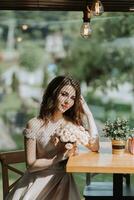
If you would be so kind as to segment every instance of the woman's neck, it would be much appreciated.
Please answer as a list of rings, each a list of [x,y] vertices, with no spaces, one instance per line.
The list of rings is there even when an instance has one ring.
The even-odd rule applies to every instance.
[[[57,122],[59,120],[63,118],[63,114],[60,112],[55,112],[51,118],[51,119],[53,122]]]

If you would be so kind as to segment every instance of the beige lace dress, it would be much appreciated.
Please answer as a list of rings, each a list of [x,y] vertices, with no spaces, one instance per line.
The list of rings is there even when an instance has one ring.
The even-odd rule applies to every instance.
[[[80,200],[80,196],[71,173],[66,173],[65,168],[67,162],[67,158],[61,158],[61,161],[42,170],[38,171],[31,172],[28,170],[26,170],[23,176],[15,186],[10,192],[7,197],[6,200]],[[60,120],[56,123],[49,122],[48,125],[44,125],[39,128],[38,124],[34,130],[27,128],[24,129],[24,134],[26,138],[30,138],[31,139],[36,140],[36,154],[38,158],[43,158],[47,156],[47,158],[52,158],[57,152],[55,148],[55,147],[51,141],[51,137],[56,129],[57,128],[62,124],[64,127],[65,123],[71,123],[64,120],[66,119],[61,119],[63,120]],[[32,147],[31,150],[32,152]]]

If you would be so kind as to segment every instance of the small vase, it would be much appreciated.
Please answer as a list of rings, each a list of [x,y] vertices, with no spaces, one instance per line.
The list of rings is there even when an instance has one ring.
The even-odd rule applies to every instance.
[[[126,142],[125,140],[112,140],[112,153],[115,154],[123,154],[125,152],[125,148]]]
[[[132,137],[128,139],[128,152],[132,154],[134,154],[134,137]]]

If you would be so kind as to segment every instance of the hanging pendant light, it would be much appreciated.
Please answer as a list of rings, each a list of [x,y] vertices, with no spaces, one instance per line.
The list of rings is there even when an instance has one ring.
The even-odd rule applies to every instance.
[[[83,23],[80,29],[80,33],[82,37],[86,39],[90,37],[92,32],[92,31],[90,23],[91,16],[87,8],[85,8],[87,9],[83,11]]]
[[[91,8],[93,15],[98,16],[102,14],[103,14],[104,10],[103,4],[102,4],[100,0],[94,0],[94,1]]]

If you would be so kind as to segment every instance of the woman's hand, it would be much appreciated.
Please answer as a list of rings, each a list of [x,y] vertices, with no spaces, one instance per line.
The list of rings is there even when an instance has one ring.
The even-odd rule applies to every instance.
[[[69,150],[66,150],[65,154],[64,152],[64,156],[68,158],[68,157],[77,155],[78,153],[78,149],[76,144],[73,144],[73,148]]]
[[[78,154],[77,144],[76,146],[75,142],[73,145],[72,143],[73,147],[70,149],[66,149],[65,147],[66,143],[62,142],[61,142],[59,138],[55,136],[52,136],[51,140],[55,146],[56,150],[56,152],[57,156],[54,158],[54,162],[59,162],[57,161],[65,159],[71,156],[73,156],[77,154]]]
[[[58,153],[56,154],[61,153],[63,154],[66,150],[65,147],[65,143],[61,142],[59,138],[57,136],[53,135],[51,138],[51,141],[55,147],[55,151]]]
[[[59,152],[56,156],[54,156],[53,160],[53,164],[55,164],[63,160],[67,159],[71,156],[77,155],[78,154],[76,145],[70,150],[65,150],[64,154],[63,152]]]
[[[99,152],[100,147],[99,144],[99,137],[95,137],[97,138],[91,138],[89,141],[88,145],[86,145],[87,148],[94,152]]]

